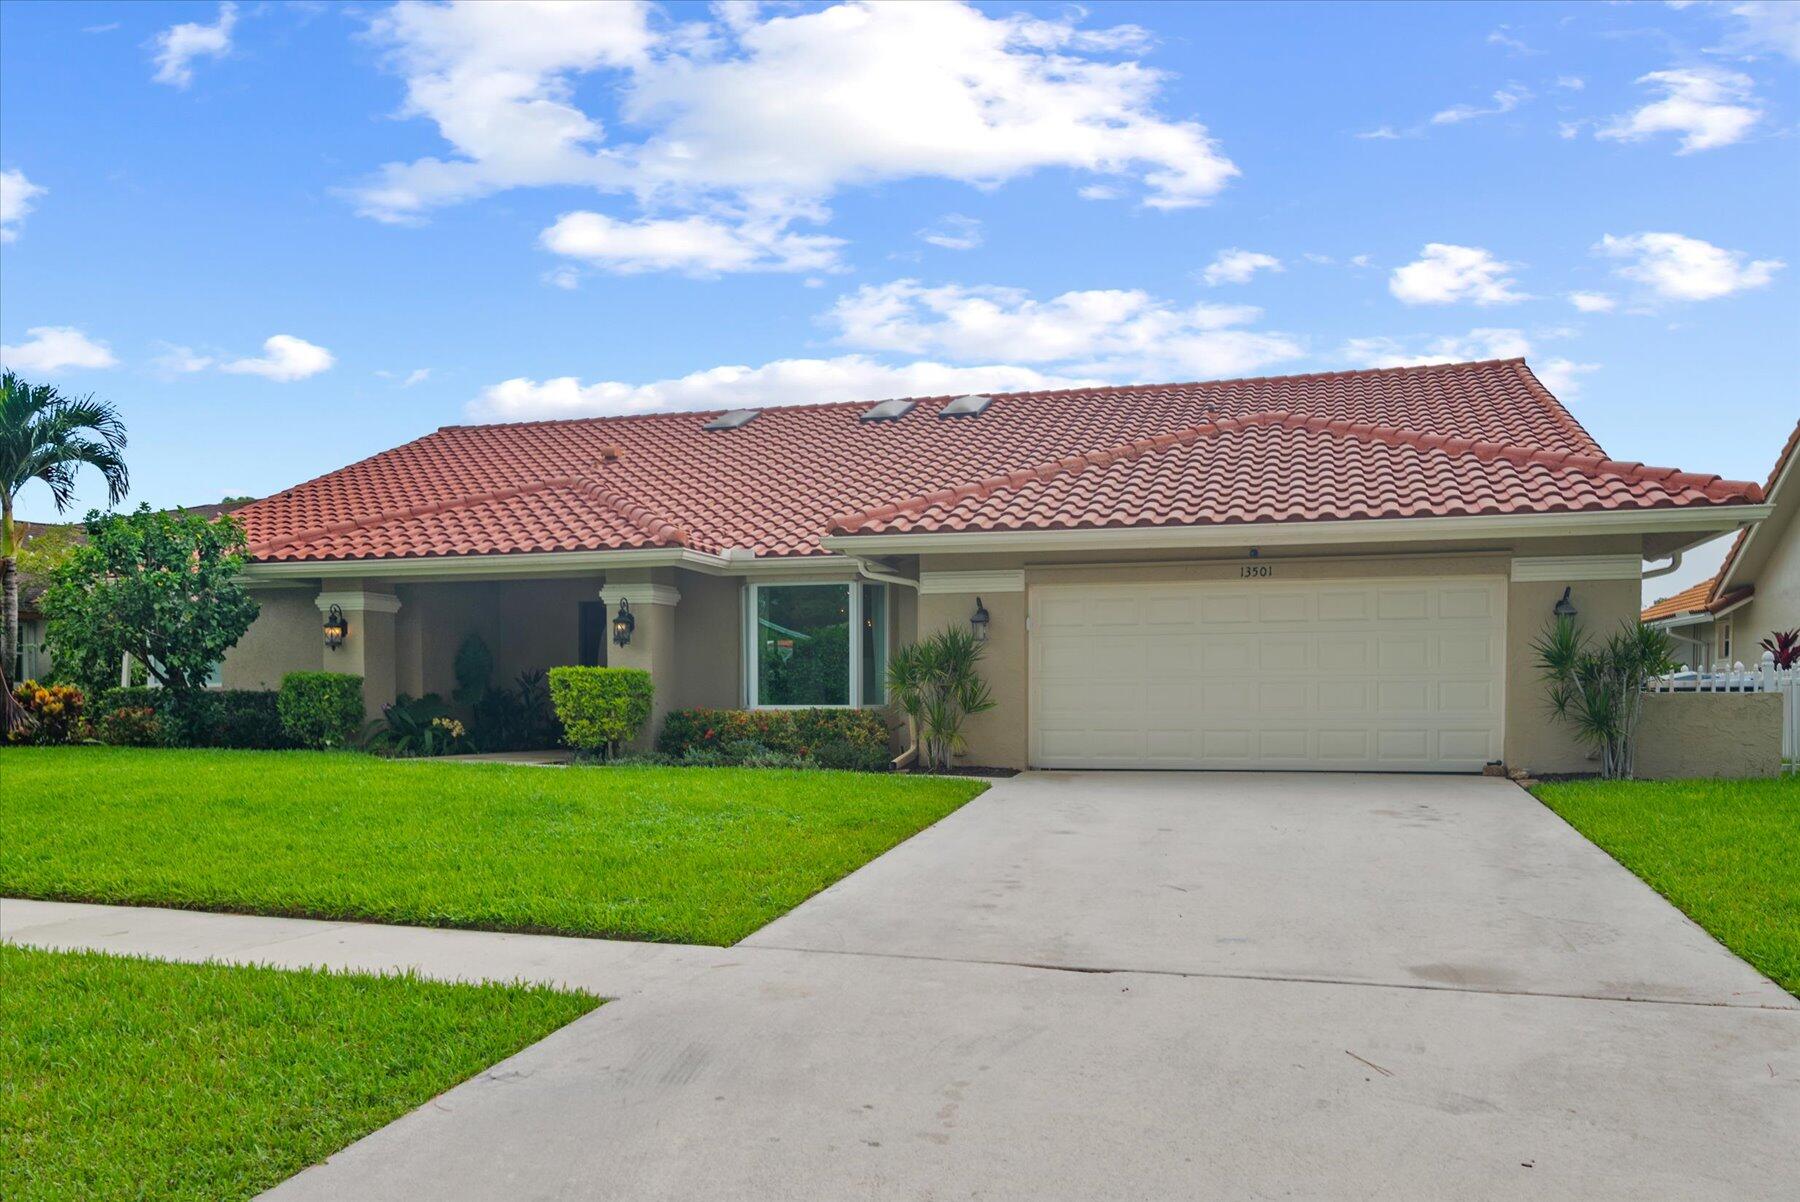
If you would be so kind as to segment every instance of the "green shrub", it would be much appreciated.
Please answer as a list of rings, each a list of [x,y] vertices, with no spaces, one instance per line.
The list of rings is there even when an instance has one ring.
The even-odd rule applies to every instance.
[[[282,732],[299,746],[311,748],[332,748],[348,746],[354,742],[363,724],[362,676],[318,671],[288,673],[283,677],[277,703]]]
[[[688,709],[671,711],[666,717],[658,745],[662,752],[686,761],[692,752],[723,757],[721,762],[744,762],[732,755],[742,744],[826,766],[886,766],[890,733],[880,710],[814,708],[786,710]],[[823,765],[818,757],[827,746],[835,749],[830,754],[839,763]]]
[[[812,756],[813,763],[819,768],[868,772],[883,772],[889,769],[891,761],[889,749],[885,742],[879,748],[844,740],[836,740],[818,747]]]
[[[649,719],[654,687],[649,672],[638,669],[566,666],[549,670],[550,689],[556,715],[564,726],[566,743],[577,750],[611,756],[621,743],[634,739]]]
[[[97,723],[96,734],[101,743],[114,746],[147,747],[160,746],[163,741],[162,727],[156,710],[148,706],[123,706],[104,714]]]
[[[382,708],[382,717],[371,723],[365,742],[368,749],[400,757],[428,757],[465,752],[468,748],[464,725],[451,715],[449,707],[438,694],[432,693],[416,699],[403,693]]]
[[[149,708],[157,715],[161,745],[174,747],[216,747],[238,749],[285,749],[296,745],[282,730],[277,692],[266,690],[198,690],[183,692],[167,689],[137,686],[112,688],[101,694],[98,709],[108,713],[124,708]]]

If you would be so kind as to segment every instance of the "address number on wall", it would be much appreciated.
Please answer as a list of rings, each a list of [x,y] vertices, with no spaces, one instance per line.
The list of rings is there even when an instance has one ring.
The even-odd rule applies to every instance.
[[[1274,576],[1273,565],[1265,564],[1246,564],[1240,566],[1240,578],[1266,578]]]

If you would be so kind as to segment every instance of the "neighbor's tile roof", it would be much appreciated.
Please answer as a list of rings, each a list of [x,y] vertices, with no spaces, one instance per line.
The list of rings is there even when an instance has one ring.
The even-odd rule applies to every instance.
[[[861,423],[868,402],[770,407],[738,430],[705,431],[711,413],[680,413],[447,428],[271,497],[240,512],[257,559],[289,561],[681,546],[712,552],[747,546],[763,556],[821,555],[820,539],[836,519],[1077,456],[1261,413],[1476,441],[1490,450],[1456,453],[1414,480],[1318,458],[1318,433],[1285,425],[1261,427],[1258,485],[1276,484],[1298,464],[1341,512],[1395,512],[1489,489],[1499,511],[1533,511],[1563,503],[1557,487],[1573,489],[1596,506],[1699,503],[1714,496],[1693,479],[1659,490],[1648,468],[1625,484],[1624,465],[1603,466],[1599,446],[1518,359],[1459,364],[1184,384],[1097,388],[1000,395],[977,417],[938,418],[949,397],[923,399],[899,421]],[[1509,450],[1578,456],[1558,476],[1493,467]],[[1396,456],[1386,444],[1357,456]],[[1285,517],[1309,516],[1302,501]]]
[[[1668,597],[1660,599],[1641,611],[1640,620],[1647,622],[1705,611],[1717,580],[1715,576]]]
[[[951,488],[839,519],[833,531],[856,534],[1117,528],[1215,524],[1572,512],[1705,505],[1746,500],[1756,487],[1567,451],[1541,450],[1270,411],[1220,421]]]

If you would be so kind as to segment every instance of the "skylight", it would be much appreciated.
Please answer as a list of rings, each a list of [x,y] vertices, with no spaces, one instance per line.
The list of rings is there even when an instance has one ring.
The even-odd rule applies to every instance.
[[[902,417],[913,409],[917,402],[910,400],[899,399],[882,401],[872,406],[860,415],[859,420],[865,422],[895,421]]]
[[[756,409],[739,409],[723,413],[713,419],[704,426],[704,430],[728,430],[740,428],[758,416],[761,411]]]
[[[975,416],[981,414],[990,403],[992,398],[984,395],[966,395],[952,401],[939,411],[939,418],[952,417]]]

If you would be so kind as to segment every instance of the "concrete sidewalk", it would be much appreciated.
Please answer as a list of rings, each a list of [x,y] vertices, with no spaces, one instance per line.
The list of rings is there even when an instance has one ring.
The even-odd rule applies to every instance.
[[[0,940],[51,950],[92,950],[188,962],[215,961],[289,968],[316,967],[373,972],[413,971],[432,979],[470,982],[523,980],[585,991],[617,999],[733,959],[731,951],[719,948],[209,913],[167,909],[0,899]]]

